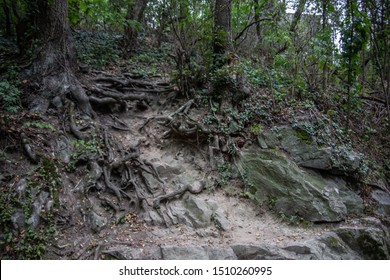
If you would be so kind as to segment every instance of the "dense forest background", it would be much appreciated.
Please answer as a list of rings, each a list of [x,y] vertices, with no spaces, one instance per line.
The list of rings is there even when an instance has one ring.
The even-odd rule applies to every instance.
[[[91,143],[96,140],[86,136],[79,120],[97,119],[96,112],[110,113],[124,110],[124,101],[137,101],[137,108],[150,107],[150,94],[169,94],[171,99],[182,103],[191,100],[210,113],[201,121],[212,129],[197,130],[208,135],[206,141],[213,142],[218,134],[227,144],[225,160],[233,163],[234,149],[245,144],[238,142],[230,148],[230,137],[246,133],[253,138],[265,129],[277,124],[291,122],[294,118],[307,116],[331,123],[338,140],[365,155],[367,170],[358,175],[362,196],[368,195],[372,186],[379,181],[388,186],[390,175],[390,2],[383,0],[300,0],[294,1],[258,0],[49,0],[0,0],[0,133],[1,137],[0,158],[3,171],[0,176],[6,187],[14,177],[5,166],[14,160],[13,155],[19,150],[31,164],[41,166],[40,174],[54,180],[57,166],[52,166],[45,156],[47,149],[29,129],[56,130],[58,123],[52,119],[61,119],[70,126],[68,130],[84,149],[97,150]],[[17,243],[14,231],[7,231],[11,224],[12,208],[15,202],[2,191],[1,219],[2,225],[2,245],[7,244],[8,255],[18,254],[11,245]],[[114,90],[104,95],[99,87],[88,84],[85,77],[93,73],[108,74],[100,83],[113,83],[118,87],[129,88],[134,84],[147,90],[120,95]],[[26,235],[33,244],[41,246],[45,237],[54,227],[47,226],[44,234],[31,231]],[[32,258],[41,256],[45,249],[34,246],[31,252],[26,249],[18,253]],[[169,84],[147,84],[156,77],[167,80]],[[317,126],[306,128],[314,134],[328,133]],[[128,73],[126,82],[114,78],[119,73]],[[189,129],[181,132],[180,137],[195,137]],[[110,169],[119,167],[119,162],[111,161]],[[120,198],[119,191],[113,191]],[[235,124],[233,133],[231,123]]]

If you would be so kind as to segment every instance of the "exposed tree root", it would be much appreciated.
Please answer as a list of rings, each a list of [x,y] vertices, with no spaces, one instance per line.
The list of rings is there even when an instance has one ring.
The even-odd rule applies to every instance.
[[[201,185],[198,190],[196,190],[190,185],[188,184],[181,188],[180,188],[177,190],[167,194],[161,195],[157,197],[153,200],[152,205],[155,208],[160,208],[160,205],[162,201],[165,201],[170,199],[179,195],[181,195],[188,191],[189,192],[193,194],[198,194],[202,192],[204,188],[204,184],[201,184]]]
[[[25,133],[22,132],[20,135],[23,148],[29,160],[31,160],[32,163],[38,163],[38,157],[34,151],[33,150],[29,142],[29,140]]]

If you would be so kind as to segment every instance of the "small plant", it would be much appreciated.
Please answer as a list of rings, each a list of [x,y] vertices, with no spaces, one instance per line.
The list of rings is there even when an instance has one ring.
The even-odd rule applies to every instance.
[[[34,122],[25,122],[23,125],[27,127],[33,127],[41,129],[47,129],[53,132],[55,131],[55,129],[53,125],[48,123]]]
[[[252,126],[250,128],[251,133],[252,133],[256,136],[260,135],[263,131],[264,129],[262,125],[258,123],[256,124],[252,124]]]
[[[217,214],[215,213],[213,213],[210,218],[210,219],[214,224],[218,231],[219,229],[220,231],[223,230],[223,227],[219,220],[218,221]]]
[[[7,193],[3,187],[0,191],[0,257],[3,259],[41,259],[46,250],[47,246],[51,241],[56,230],[55,221],[54,216],[58,208],[59,202],[59,189],[61,185],[59,171],[55,163],[52,159],[43,157],[40,165],[25,181],[25,187],[23,195],[15,191]],[[32,215],[32,204],[38,199],[39,193],[43,190],[50,193],[50,199],[54,202],[54,206],[40,213],[41,221],[37,227],[30,226],[27,222]],[[20,213],[26,219],[24,225],[19,228],[14,228],[14,223],[13,218],[16,213]],[[20,181],[16,179],[15,183]]]
[[[117,42],[117,38],[114,36],[104,32],[86,32],[78,32],[75,34],[76,42],[76,46],[78,53],[80,61],[86,64],[88,64],[97,69],[101,69],[108,65],[109,63],[118,61],[121,53]]]
[[[13,84],[12,84],[6,80],[0,82],[0,108],[4,110],[9,113],[17,113],[20,107],[20,94],[21,94],[18,88]]]
[[[277,201],[277,198],[275,197],[269,197],[267,203],[267,204],[269,208],[270,209],[274,209]]]
[[[70,162],[68,163],[67,170],[70,171],[74,171],[76,167],[76,164],[81,161],[87,162],[89,159],[95,155],[103,153],[99,142],[97,141],[95,136],[91,138],[93,139],[87,140],[76,140],[72,143],[75,149],[71,156]]]

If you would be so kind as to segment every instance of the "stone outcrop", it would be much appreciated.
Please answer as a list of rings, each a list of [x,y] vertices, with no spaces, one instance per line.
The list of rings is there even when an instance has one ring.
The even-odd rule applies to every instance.
[[[267,149],[265,150],[254,146],[249,149],[242,152],[241,155],[240,167],[242,171],[247,177],[250,195],[260,204],[270,206],[275,212],[288,216],[298,216],[306,220],[314,222],[336,222],[344,220],[348,214],[358,214],[362,212],[363,208],[363,201],[357,194],[348,188],[345,181],[339,177],[331,176],[323,176],[319,173],[312,170],[303,169],[281,152],[275,150]]]
[[[348,260],[371,259],[377,260],[384,259],[389,259],[390,245],[390,240],[389,235],[380,221],[374,218],[365,218],[351,221],[350,225],[341,227],[333,231],[325,232],[319,237],[300,242],[294,242],[283,247],[272,244],[235,244],[227,247],[195,246],[162,246],[135,248],[127,247],[123,246],[106,249],[102,253],[117,259],[123,259],[134,260],[138,259],[153,260],[157,259],[172,260],[233,260],[237,259],[242,260]]]
[[[343,145],[339,146],[330,145],[326,146],[319,145],[314,137],[306,131],[305,127],[306,127],[305,123],[301,123],[294,126],[280,126],[266,131],[259,135],[258,142],[261,148],[266,149],[273,149],[277,148],[287,152],[295,163],[302,167],[325,171],[332,174],[354,176],[364,168],[363,159],[363,155],[355,152]]]

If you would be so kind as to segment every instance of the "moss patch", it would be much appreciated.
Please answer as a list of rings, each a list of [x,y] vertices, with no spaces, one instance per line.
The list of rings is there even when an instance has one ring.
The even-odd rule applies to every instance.
[[[295,129],[295,134],[297,138],[298,138],[305,143],[309,145],[313,143],[313,141],[311,136],[307,131],[297,128],[299,129]]]
[[[379,241],[374,239],[371,235],[365,232],[363,232],[357,239],[358,244],[360,248],[362,251],[362,253],[371,259],[378,260],[382,260],[387,259],[386,253],[383,248],[383,246]]]

